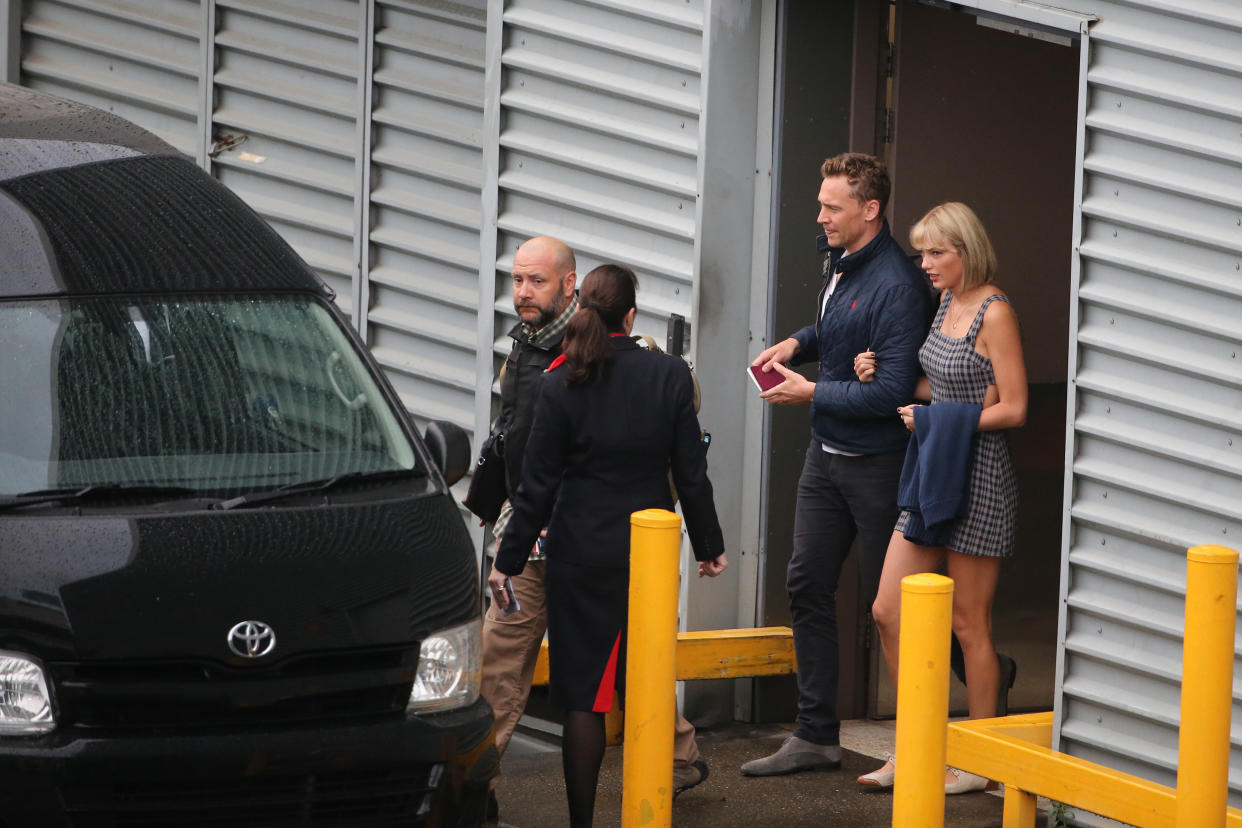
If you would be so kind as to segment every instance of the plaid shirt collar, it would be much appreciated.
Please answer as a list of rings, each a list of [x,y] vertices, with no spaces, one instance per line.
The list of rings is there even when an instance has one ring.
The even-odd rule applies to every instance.
[[[578,309],[578,301],[576,293],[558,316],[550,323],[536,330],[523,322],[522,328],[531,343],[538,343],[548,339],[553,339],[559,336],[565,329],[569,320]]]

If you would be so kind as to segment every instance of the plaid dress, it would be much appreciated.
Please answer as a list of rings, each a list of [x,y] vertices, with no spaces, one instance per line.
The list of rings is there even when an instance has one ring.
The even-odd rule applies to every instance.
[[[979,556],[1002,557],[1012,555],[1018,502],[1018,486],[1004,431],[981,431],[973,436],[971,471],[966,513],[958,518],[946,547],[959,553]],[[983,404],[987,387],[996,383],[991,360],[975,351],[975,341],[987,307],[995,300],[1008,302],[1005,297],[995,293],[983,302],[965,336],[959,338],[946,335],[940,329],[949,304],[947,300],[941,303],[928,336],[919,353],[921,365],[930,382],[933,405],[940,400]],[[909,513],[903,510],[894,529],[904,532]]]

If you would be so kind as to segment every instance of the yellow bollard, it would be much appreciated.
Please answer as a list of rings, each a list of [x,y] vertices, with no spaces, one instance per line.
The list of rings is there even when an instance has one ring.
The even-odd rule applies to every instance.
[[[675,711],[675,664],[681,520],[677,513],[651,508],[631,514],[631,551],[625,717],[624,724],[623,787],[621,826],[671,827],[673,742]]]
[[[1198,546],[1188,550],[1182,673],[1176,808],[1177,828],[1224,828],[1226,816],[1238,569],[1239,552],[1220,546]]]
[[[614,692],[613,696],[612,709],[605,715],[605,741],[608,746],[622,745],[623,737],[623,730],[624,714],[618,694]]]
[[[936,828],[944,824],[944,783],[949,687],[948,683],[953,581],[941,575],[925,573],[903,577],[901,602],[896,739],[897,763],[894,787],[892,825],[896,828]]]

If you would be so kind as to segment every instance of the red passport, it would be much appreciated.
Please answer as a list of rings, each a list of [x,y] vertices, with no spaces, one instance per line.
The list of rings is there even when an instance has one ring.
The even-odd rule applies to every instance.
[[[761,366],[750,366],[748,370],[749,376],[761,393],[771,389],[785,381],[785,376],[775,369],[769,372],[764,372]]]

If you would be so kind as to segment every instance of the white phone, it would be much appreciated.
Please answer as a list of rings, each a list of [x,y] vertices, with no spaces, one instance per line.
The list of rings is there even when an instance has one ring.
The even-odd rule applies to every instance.
[[[503,588],[508,599],[508,607],[501,610],[503,616],[509,616],[515,612],[520,611],[521,607],[516,598],[511,579],[507,577],[504,582]]]

